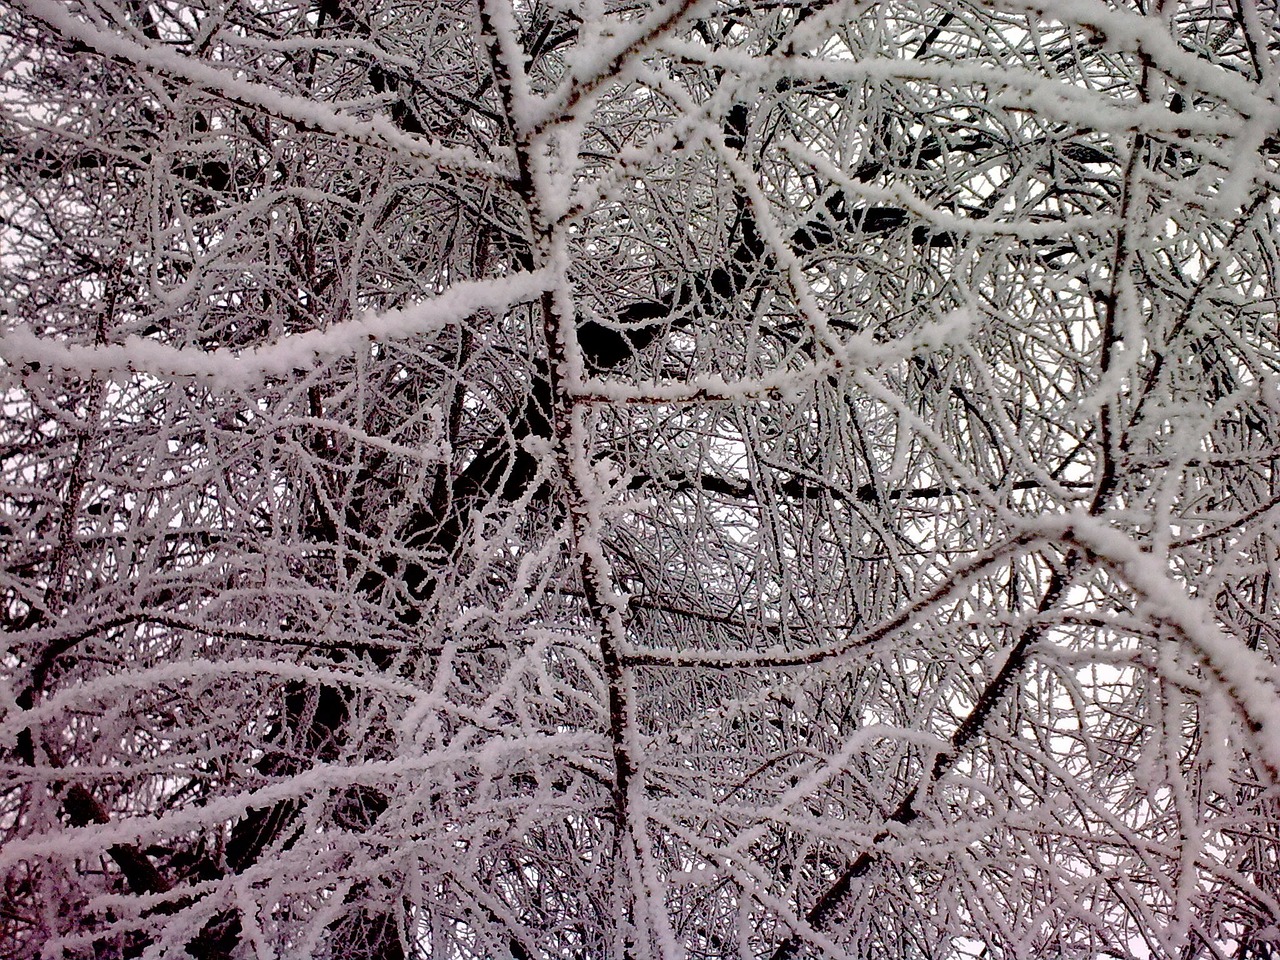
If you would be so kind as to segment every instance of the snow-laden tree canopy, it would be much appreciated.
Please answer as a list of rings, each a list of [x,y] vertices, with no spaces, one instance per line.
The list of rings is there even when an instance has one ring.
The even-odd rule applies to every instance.
[[[0,957],[397,960],[1273,957],[1280,944],[1280,248],[1280,23],[1265,0],[1002,0],[959,2],[652,0],[194,0],[6,0],[0,8]]]

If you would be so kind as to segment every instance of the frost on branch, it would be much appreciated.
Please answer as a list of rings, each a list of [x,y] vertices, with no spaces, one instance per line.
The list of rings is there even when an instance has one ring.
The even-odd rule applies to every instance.
[[[169,5],[21,0],[0,13],[0,381],[0,753],[0,957],[373,958],[1223,957],[1264,958],[1280,943],[1280,676],[1277,661],[1277,263],[1277,22],[1267,5],[1234,0],[1055,4],[467,2]]]

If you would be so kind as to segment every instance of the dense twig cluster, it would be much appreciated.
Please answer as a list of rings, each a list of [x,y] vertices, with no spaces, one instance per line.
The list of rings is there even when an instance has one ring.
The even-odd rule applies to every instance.
[[[0,752],[0,956],[15,957],[633,958],[1270,956],[1280,938],[1280,683],[1277,622],[1280,110],[1276,13],[1246,0],[734,3],[317,0],[296,5],[19,0],[0,11],[0,236],[3,240],[0,442]]]

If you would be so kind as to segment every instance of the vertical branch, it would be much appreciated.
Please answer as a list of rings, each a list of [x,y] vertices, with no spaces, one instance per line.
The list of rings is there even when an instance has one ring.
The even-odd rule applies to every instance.
[[[619,957],[630,960],[637,946],[635,920],[643,885],[633,831],[640,829],[633,806],[637,766],[633,754],[634,718],[630,692],[631,678],[623,660],[625,648],[624,603],[614,586],[614,574],[603,547],[602,508],[609,491],[602,490],[591,463],[590,406],[574,397],[572,372],[583,370],[578,342],[565,226],[549,213],[559,205],[544,171],[535,169],[534,155],[552,156],[562,171],[576,166],[576,140],[566,135],[552,148],[547,129],[532,132],[533,99],[506,0],[487,0],[481,4],[481,20],[518,157],[519,189],[529,212],[536,267],[555,271],[558,285],[543,296],[541,305],[542,337],[547,353],[551,440],[572,528],[572,549],[577,556],[587,608],[595,627],[606,692],[605,712],[613,766],[610,789],[614,837],[612,859],[615,876],[615,938]],[[568,102],[577,103],[587,91],[570,91]],[[664,23],[665,30],[684,8],[673,4],[674,13]]]

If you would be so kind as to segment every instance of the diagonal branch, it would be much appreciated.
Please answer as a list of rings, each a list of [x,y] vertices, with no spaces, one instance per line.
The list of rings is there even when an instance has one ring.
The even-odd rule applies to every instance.
[[[853,884],[867,873],[878,855],[877,848],[892,835],[892,826],[908,825],[918,818],[917,800],[936,781],[949,770],[981,731],[1026,663],[1032,646],[1043,634],[1045,628],[1043,622],[1033,622],[1020,633],[1003,664],[980,694],[974,706],[953,733],[946,750],[937,754],[929,770],[907,793],[887,819],[888,825],[875,834],[868,846],[854,858],[804,915],[809,927],[820,930],[830,922],[852,892]],[[1046,613],[1060,601],[1071,578],[1083,559],[1083,554],[1074,550],[1053,573],[1037,607],[1038,614]],[[771,956],[771,960],[792,960],[801,946],[801,937],[794,933],[782,941]]]

